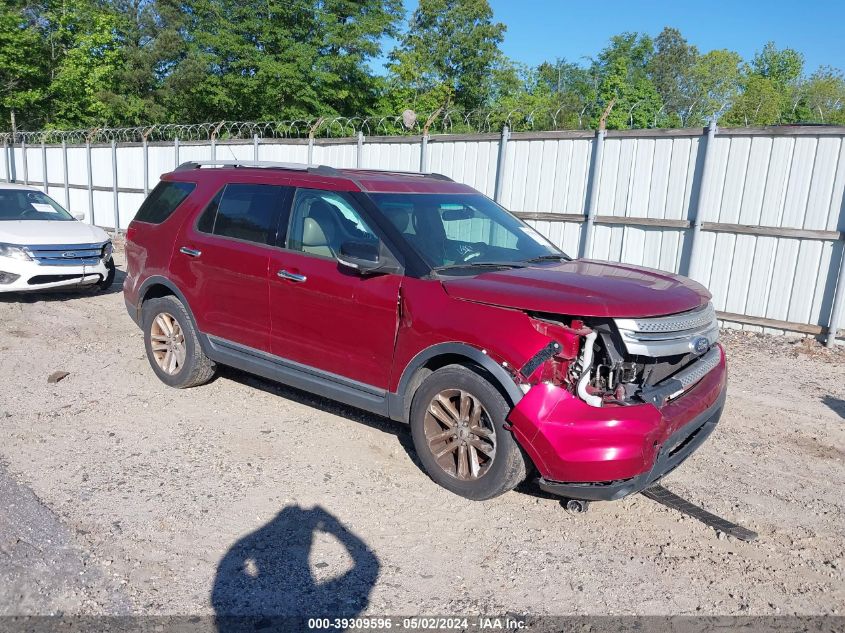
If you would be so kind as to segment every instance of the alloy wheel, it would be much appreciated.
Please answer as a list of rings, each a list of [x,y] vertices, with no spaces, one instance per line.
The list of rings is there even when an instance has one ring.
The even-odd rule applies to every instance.
[[[176,319],[169,313],[163,312],[156,315],[151,324],[150,338],[152,354],[157,364],[161,370],[170,375],[176,375],[185,364],[186,356],[185,337],[181,327]]]
[[[487,472],[495,459],[496,447],[496,435],[493,423],[480,401],[470,393],[461,389],[445,389],[433,397],[426,411],[424,422],[424,430],[428,446],[435,460],[442,470],[456,479],[467,481],[477,480]]]

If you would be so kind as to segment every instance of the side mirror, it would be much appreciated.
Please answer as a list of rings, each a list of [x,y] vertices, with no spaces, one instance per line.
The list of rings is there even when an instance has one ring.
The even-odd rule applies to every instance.
[[[340,248],[340,252],[337,257],[339,264],[357,271],[362,275],[373,273],[400,273],[403,268],[382,242],[378,241],[360,241],[356,240],[344,242]]]
[[[81,213],[76,213],[78,214],[73,214],[73,218],[78,221],[84,221],[85,219],[85,215]]]

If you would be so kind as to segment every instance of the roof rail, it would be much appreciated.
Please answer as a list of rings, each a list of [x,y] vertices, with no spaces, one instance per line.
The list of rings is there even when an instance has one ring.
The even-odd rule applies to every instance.
[[[185,171],[209,167],[252,168],[277,169],[307,172],[320,175],[342,177],[354,179],[354,172],[364,172],[390,174],[423,178],[427,177],[439,180],[453,182],[451,178],[442,174],[431,172],[422,172],[382,169],[353,168],[342,171],[326,165],[311,165],[303,163],[264,161],[213,160],[215,161],[189,161],[181,163],[174,171]]]
[[[313,165],[289,162],[221,160],[213,161],[189,161],[181,163],[174,171],[184,171],[198,169],[205,167],[255,168],[270,169],[277,169],[299,171],[303,171],[328,175],[342,175],[338,171],[331,167],[323,165]]]
[[[375,173],[388,174],[417,177],[426,177],[444,181],[453,182],[455,181],[448,176],[434,172],[422,172],[399,170],[368,168],[354,168],[349,171],[359,171]]]

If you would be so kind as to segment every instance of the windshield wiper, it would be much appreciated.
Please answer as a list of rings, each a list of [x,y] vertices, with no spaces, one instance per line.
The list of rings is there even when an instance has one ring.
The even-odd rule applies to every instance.
[[[479,268],[525,268],[529,263],[522,261],[485,262],[471,262],[458,263],[431,268],[435,272],[439,272],[447,270],[478,267]]]
[[[525,262],[532,263],[536,262],[549,261],[572,261],[572,258],[564,254],[547,254],[525,260]]]

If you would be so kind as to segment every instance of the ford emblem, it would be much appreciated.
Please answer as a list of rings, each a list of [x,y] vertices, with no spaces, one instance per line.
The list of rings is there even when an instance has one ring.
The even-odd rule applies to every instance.
[[[63,258],[74,258],[78,255],[74,252],[65,252],[61,254]]]
[[[703,354],[709,349],[710,345],[709,340],[705,337],[697,337],[692,339],[690,343],[690,347],[693,352],[699,355]]]

